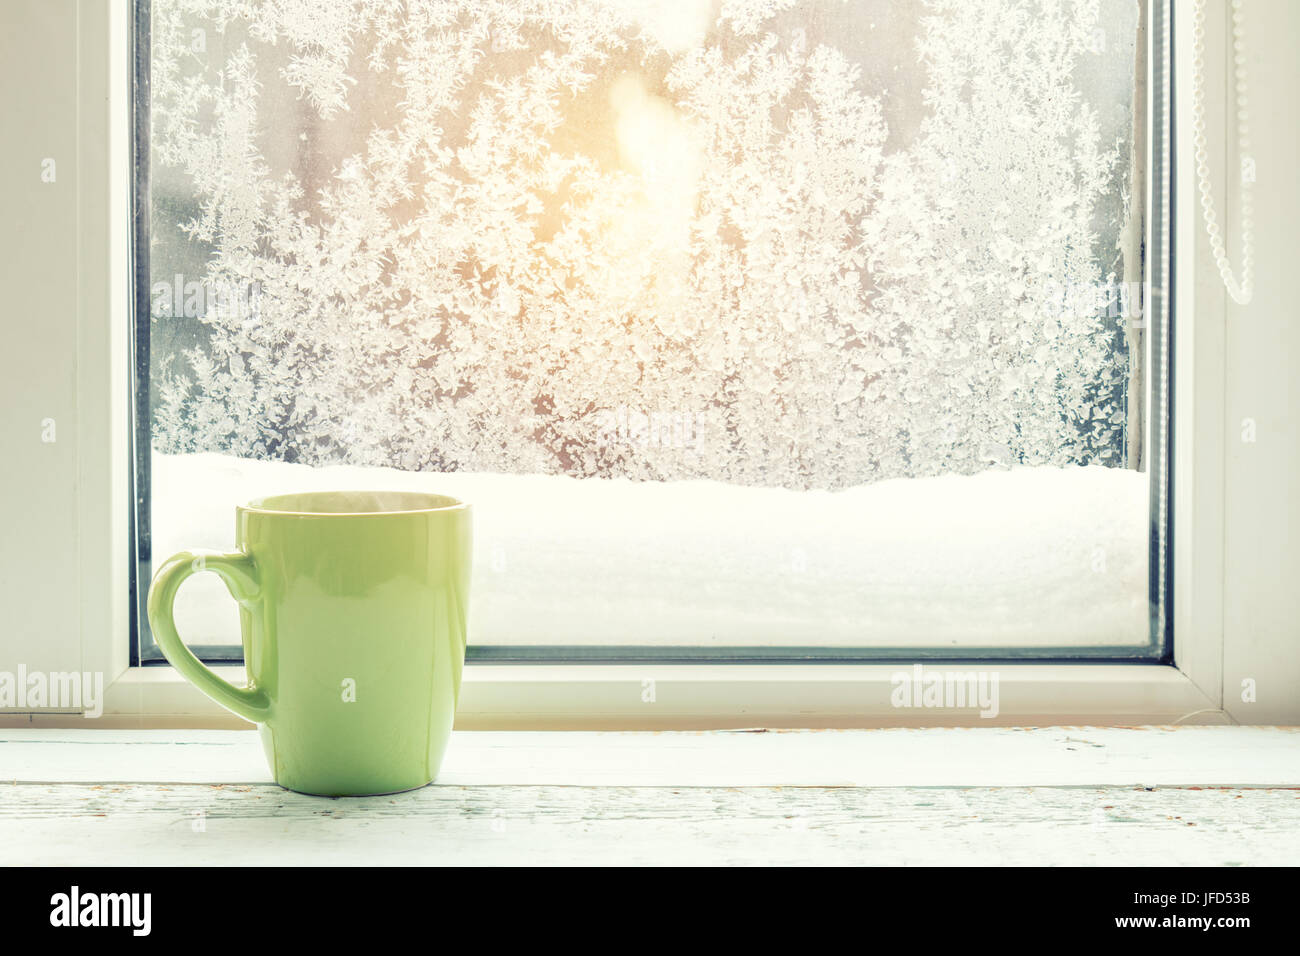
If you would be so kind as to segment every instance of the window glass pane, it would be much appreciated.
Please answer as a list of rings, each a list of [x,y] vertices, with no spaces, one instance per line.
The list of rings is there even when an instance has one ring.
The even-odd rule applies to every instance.
[[[151,552],[233,545],[233,505],[257,495],[326,487],[416,487],[462,496],[477,506],[472,644],[760,646],[1150,654],[1151,494],[1144,245],[1145,45],[1137,0],[517,0],[423,3],[152,1],[150,18]],[[238,618],[219,581],[195,579],[177,601],[179,627],[195,643],[238,644]]]

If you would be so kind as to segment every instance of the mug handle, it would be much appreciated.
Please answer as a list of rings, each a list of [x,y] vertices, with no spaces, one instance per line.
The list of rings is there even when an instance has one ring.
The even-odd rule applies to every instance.
[[[270,712],[270,702],[265,692],[255,687],[239,688],[220,678],[190,651],[178,634],[173,617],[174,599],[180,584],[194,573],[207,570],[216,573],[225,583],[232,597],[246,608],[258,600],[261,589],[253,557],[241,552],[226,553],[184,550],[167,559],[154,576],[147,599],[147,614],[154,638],[168,661],[187,679],[212,700],[253,724],[265,722]]]

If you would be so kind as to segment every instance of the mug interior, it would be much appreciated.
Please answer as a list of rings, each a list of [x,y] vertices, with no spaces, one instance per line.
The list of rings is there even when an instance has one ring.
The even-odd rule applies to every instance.
[[[253,499],[243,510],[274,514],[319,515],[355,515],[404,514],[464,508],[464,503],[450,496],[404,491],[375,491],[356,490],[309,492],[276,495]]]

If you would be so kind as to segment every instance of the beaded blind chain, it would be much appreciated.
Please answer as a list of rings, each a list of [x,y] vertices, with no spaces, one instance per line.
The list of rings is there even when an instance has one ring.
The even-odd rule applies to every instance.
[[[1255,176],[1252,161],[1247,157],[1250,149],[1243,10],[1244,0],[1232,0],[1233,48],[1238,149],[1242,164],[1240,181],[1241,223],[1241,270],[1239,283],[1229,262],[1213,203],[1206,147],[1204,109],[1204,40],[1205,0],[1195,0],[1193,23],[1193,67],[1192,72],[1193,134],[1196,166],[1202,211],[1213,255],[1229,295],[1237,304],[1248,305],[1253,295],[1253,216],[1252,195]]]

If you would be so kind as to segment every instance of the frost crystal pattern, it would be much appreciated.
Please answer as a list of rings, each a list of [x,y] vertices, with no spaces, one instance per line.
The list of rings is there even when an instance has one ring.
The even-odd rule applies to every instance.
[[[314,464],[340,462],[417,470],[538,473],[836,489],[894,477],[973,472],[994,464],[1135,466],[1132,435],[1142,427],[1129,393],[1140,354],[1132,321],[1116,318],[1109,294],[1133,269],[1121,253],[1130,190],[1136,21],[1132,3],[1097,0],[934,0],[906,3],[781,0],[153,0],[152,87],[154,446]]]

